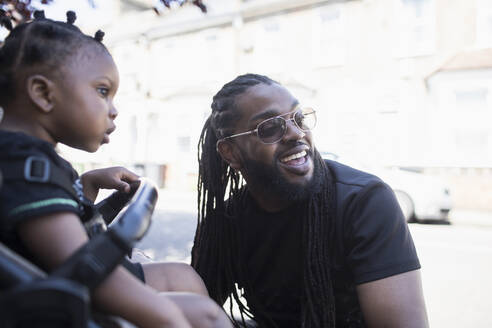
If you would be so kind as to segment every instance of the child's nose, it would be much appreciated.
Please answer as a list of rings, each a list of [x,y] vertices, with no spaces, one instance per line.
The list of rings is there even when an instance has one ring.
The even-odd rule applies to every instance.
[[[109,114],[110,118],[114,120],[117,116],[118,115],[118,111],[114,105],[112,105]]]

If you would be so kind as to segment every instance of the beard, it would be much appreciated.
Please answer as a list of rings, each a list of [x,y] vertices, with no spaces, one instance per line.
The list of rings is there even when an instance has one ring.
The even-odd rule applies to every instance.
[[[278,162],[274,160],[272,164],[266,164],[247,157],[243,155],[243,168],[249,179],[248,184],[254,186],[255,190],[260,190],[266,194],[272,194],[286,201],[298,202],[306,200],[312,195],[321,191],[323,183],[322,174],[320,164],[313,155],[313,151],[309,150],[309,155],[313,160],[314,165],[313,174],[310,180],[304,185],[289,182],[278,167]]]

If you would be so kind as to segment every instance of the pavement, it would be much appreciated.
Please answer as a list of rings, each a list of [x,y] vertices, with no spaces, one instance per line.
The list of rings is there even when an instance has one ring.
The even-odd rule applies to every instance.
[[[195,191],[182,190],[166,189],[159,189],[159,195],[158,200],[156,206],[156,210],[163,210],[177,212],[175,211],[197,213],[197,192]]]
[[[451,224],[462,225],[470,225],[477,226],[492,227],[492,211],[481,210],[465,209],[456,208],[451,211],[449,215],[450,220]]]
[[[488,296],[492,293],[492,286],[489,282],[492,274],[492,262],[485,260],[492,255],[492,244],[490,236],[492,229],[492,211],[484,211],[468,209],[453,209],[450,213],[450,224],[446,225],[435,222],[426,222],[434,224],[423,224],[413,223],[409,225],[422,267],[421,274],[430,326],[434,327],[459,328],[463,327],[484,328],[492,327],[490,312],[492,302]],[[160,193],[159,199],[150,231],[139,246],[146,254],[156,260],[190,263],[194,232],[196,225],[196,192],[162,189]]]

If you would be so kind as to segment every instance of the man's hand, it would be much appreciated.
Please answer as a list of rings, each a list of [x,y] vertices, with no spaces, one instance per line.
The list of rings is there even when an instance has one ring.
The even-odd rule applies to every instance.
[[[133,182],[138,181],[139,176],[123,167],[111,167],[109,168],[98,169],[89,171],[81,175],[80,179],[83,187],[84,196],[93,202],[96,199],[99,189],[115,189],[119,191],[128,192],[130,191],[130,183]]]

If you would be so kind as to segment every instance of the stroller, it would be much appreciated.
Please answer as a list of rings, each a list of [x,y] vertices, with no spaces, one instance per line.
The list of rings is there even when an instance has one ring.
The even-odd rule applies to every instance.
[[[151,222],[151,218],[157,199],[157,189],[151,181],[143,179],[133,187],[130,194],[115,192],[97,205],[88,230],[91,239],[56,270],[47,274],[0,242],[0,328],[25,328],[29,327],[52,328],[65,327],[80,328],[135,327],[124,320],[95,312],[91,307],[91,299],[90,292],[96,288],[132,250],[136,243],[146,234]],[[2,184],[2,177],[0,171],[0,189]]]

